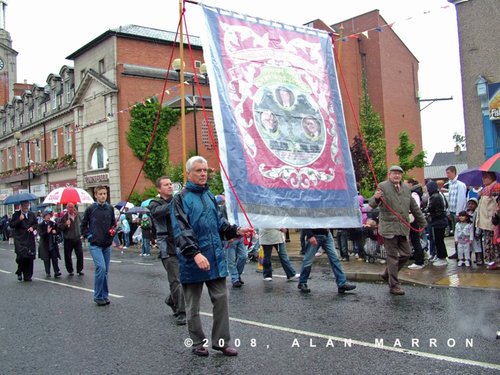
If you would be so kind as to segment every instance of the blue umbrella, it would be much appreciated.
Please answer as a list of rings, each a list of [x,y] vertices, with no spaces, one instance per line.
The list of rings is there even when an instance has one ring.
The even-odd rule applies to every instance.
[[[141,207],[148,207],[150,203],[153,198],[150,198],[146,200],[141,203]]]
[[[483,172],[477,168],[471,168],[466,170],[465,170],[460,173],[457,178],[460,181],[464,182],[466,186],[483,186],[482,178]],[[496,172],[496,181],[500,182],[500,173]]]
[[[39,198],[35,195],[30,193],[19,193],[8,196],[3,203],[4,205],[13,204],[19,204],[23,201],[32,201],[37,199]]]
[[[122,209],[124,206],[129,209],[135,206],[131,202],[119,201],[114,207],[118,210],[122,210]]]

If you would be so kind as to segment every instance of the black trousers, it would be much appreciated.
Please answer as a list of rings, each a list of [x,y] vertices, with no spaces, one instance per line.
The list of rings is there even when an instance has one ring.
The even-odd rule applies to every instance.
[[[54,275],[60,273],[60,270],[57,256],[55,252],[51,251],[50,253],[49,251],[49,258],[48,260],[44,260],[44,265],[46,274],[50,276],[51,268],[51,262],[54,271]]]
[[[445,227],[441,228],[434,228],[433,226],[433,234],[436,250],[436,254],[439,259],[446,259],[447,255],[447,251],[444,239],[445,237]]]
[[[410,239],[414,252],[414,256],[415,264],[420,265],[424,265],[424,255],[420,240],[421,234],[421,232],[418,232],[414,230],[410,230]],[[420,228],[416,222],[414,222],[411,224],[414,229],[420,229]]]
[[[82,243],[80,239],[74,240],[64,238],[64,255],[65,267],[68,273],[73,273],[74,271],[72,260],[72,253],[74,249],[76,257],[76,272],[82,272],[84,264],[83,256]]]
[[[17,256],[16,259],[16,263],[18,264],[18,268],[16,272],[17,275],[19,275],[23,276],[24,280],[31,280],[33,273],[33,268],[34,260]]]

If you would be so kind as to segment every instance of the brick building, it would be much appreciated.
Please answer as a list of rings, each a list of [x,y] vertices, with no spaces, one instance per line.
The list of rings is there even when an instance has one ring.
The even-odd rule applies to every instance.
[[[33,84],[19,88],[23,93],[10,99],[0,111],[0,155],[4,155],[0,165],[0,193],[12,193],[25,188],[27,182],[38,189],[41,198],[56,185],[75,185],[90,191],[99,184],[108,186],[111,203],[125,199],[130,192],[142,162],[133,155],[126,141],[126,133],[129,127],[131,105],[162,93],[170,57],[177,58],[179,44],[174,42],[175,33],[133,25],[129,25],[106,31],[68,56],[74,63],[74,67],[63,66],[58,74],[50,74],[44,85]],[[389,27],[382,33],[370,31],[368,39],[350,39],[342,43],[341,63],[357,117],[359,112],[360,85],[362,68],[366,68],[370,96],[386,127],[388,164],[396,161],[394,151],[398,143],[397,134],[402,130],[409,131],[411,141],[417,144],[417,151],[421,149],[420,120],[416,95],[418,62]],[[199,154],[207,158],[210,166],[217,167],[217,161],[207,130],[212,126],[210,112],[207,124],[200,110],[189,112],[186,117],[187,151],[193,154],[197,148]],[[200,39],[190,36],[193,58],[184,47],[185,81],[192,82],[195,72],[201,84],[202,95],[209,99],[208,79],[198,71],[203,59]],[[344,35],[368,29],[385,22],[376,10],[344,22]],[[170,129],[168,137],[171,161],[178,166],[182,159],[181,125],[177,125]],[[179,103],[179,74],[172,70],[167,76],[165,105],[177,107]],[[357,133],[352,109],[344,98],[347,127],[350,140]],[[27,164],[28,159],[34,160],[30,177],[21,170],[12,181],[9,172]],[[192,108],[194,85],[184,85],[187,109]],[[139,192],[153,184],[141,175],[135,190]],[[22,133],[20,146],[14,136],[18,130]],[[329,28],[315,20],[313,27]],[[30,146],[30,158],[21,150]],[[47,162],[57,166],[47,170]],[[345,88],[340,85],[345,99]]]

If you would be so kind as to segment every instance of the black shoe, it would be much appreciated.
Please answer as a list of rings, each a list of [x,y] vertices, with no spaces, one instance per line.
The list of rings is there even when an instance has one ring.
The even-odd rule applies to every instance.
[[[17,275],[17,279],[18,281],[22,281],[23,280],[22,275]]]
[[[27,282],[32,282],[32,278],[24,278],[24,281]]]
[[[303,293],[309,293],[312,291],[308,288],[307,284],[303,283],[299,283],[298,285],[298,289]]]
[[[54,278],[60,278],[61,275],[63,275],[59,272],[54,274]]]
[[[239,277],[239,281],[243,286],[245,284],[243,280],[242,281],[241,277]]]
[[[184,313],[179,313],[176,317],[176,324],[179,325],[186,325],[186,314]]]
[[[383,281],[388,282],[389,280],[389,276],[386,274],[382,274],[380,275],[383,280]]]
[[[51,277],[51,274],[50,273],[46,273],[46,277],[49,278]]]
[[[105,300],[101,299],[94,299],[94,302],[99,306],[106,306],[107,304]]]
[[[81,272],[78,272],[79,277],[80,276],[84,276],[84,273],[80,271]]]
[[[456,253],[448,257],[448,259],[457,259],[458,257]]]
[[[346,282],[343,286],[339,287],[338,288],[338,293],[342,294],[348,291],[352,290],[356,288],[356,285],[347,283]]]
[[[110,303],[112,302],[108,299],[105,300],[106,305],[112,304]]]
[[[234,282],[233,284],[233,288],[241,288],[243,284],[238,280],[239,281]]]
[[[193,348],[191,352],[197,356],[208,356],[209,354],[208,349],[204,347],[199,347],[197,348]]]
[[[74,273],[73,272],[69,272],[68,276],[74,276]]]

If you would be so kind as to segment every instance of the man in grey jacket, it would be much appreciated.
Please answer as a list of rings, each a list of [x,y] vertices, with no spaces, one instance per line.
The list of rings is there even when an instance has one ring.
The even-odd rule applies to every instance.
[[[165,302],[173,311],[177,325],[186,325],[185,303],[183,291],[179,279],[179,266],[173,234],[170,213],[170,204],[173,194],[173,185],[169,177],[163,176],[157,179],[156,184],[160,197],[152,199],[149,206],[156,234],[156,240],[159,250],[159,256],[167,273],[170,291],[170,295],[166,298]]]
[[[404,171],[400,166],[394,165],[389,168],[388,175],[388,180],[380,183],[374,195],[369,201],[369,205],[373,208],[379,207],[379,231],[384,239],[384,244],[387,256],[387,267],[382,277],[389,285],[391,294],[398,295],[404,295],[404,291],[400,286],[398,278],[398,272],[404,265],[409,258],[411,254],[408,238],[409,230],[409,213],[413,214],[417,223],[420,228],[424,228],[427,224],[426,220],[419,207],[411,195],[411,190],[406,184],[402,183],[402,179]]]

